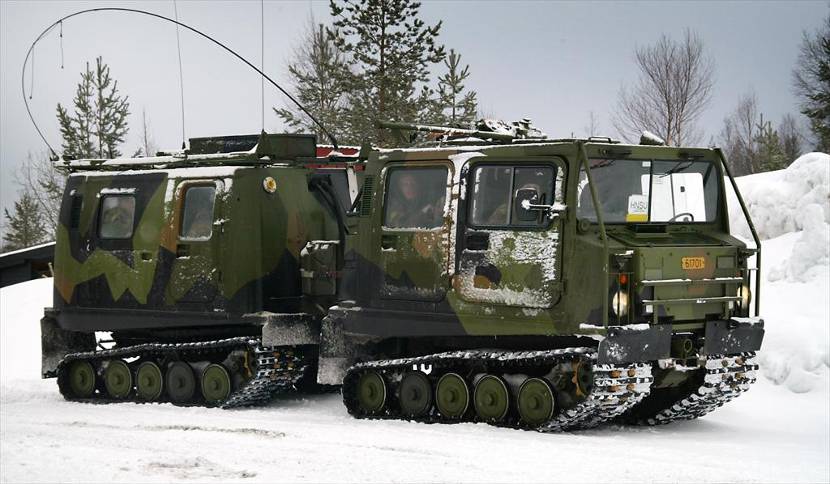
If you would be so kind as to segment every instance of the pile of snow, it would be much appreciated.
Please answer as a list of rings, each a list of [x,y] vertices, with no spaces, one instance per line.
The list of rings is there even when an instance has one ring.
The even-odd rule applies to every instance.
[[[52,306],[53,278],[43,278],[5,287],[0,290],[0,339],[3,343],[0,353],[0,380],[4,383],[10,380],[27,380],[40,378],[41,362],[40,339],[40,320],[43,316],[44,306]]]
[[[759,356],[763,377],[798,393],[809,391],[828,379],[830,363],[830,249],[830,156],[823,153],[808,153],[798,158],[787,169],[740,177],[736,180],[762,243],[762,274],[761,315],[765,320],[766,336]],[[734,194],[728,189],[731,229],[733,234],[745,240],[751,240],[751,234]]]
[[[786,169],[740,177],[736,180],[760,238],[769,239],[792,232],[804,230],[807,224],[817,222],[812,218],[805,219],[802,215],[808,206],[815,204],[822,213],[821,220],[825,223],[830,223],[830,206],[828,202],[830,191],[830,155],[823,153],[808,153],[798,158]],[[733,233],[747,239],[751,238],[751,234],[732,191],[728,188],[731,228]]]

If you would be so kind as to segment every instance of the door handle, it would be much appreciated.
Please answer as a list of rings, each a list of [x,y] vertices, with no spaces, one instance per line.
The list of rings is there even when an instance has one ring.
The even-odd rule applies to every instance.
[[[397,235],[381,235],[381,249],[397,249]]]

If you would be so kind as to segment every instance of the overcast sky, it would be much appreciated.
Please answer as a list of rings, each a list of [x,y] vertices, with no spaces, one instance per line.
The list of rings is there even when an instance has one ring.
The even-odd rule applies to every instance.
[[[483,113],[510,121],[527,116],[552,137],[584,134],[591,110],[598,117],[602,134],[617,136],[610,120],[620,87],[637,79],[632,57],[635,46],[653,43],[663,32],[679,37],[685,27],[698,31],[717,67],[713,100],[701,120],[706,142],[720,131],[724,117],[733,109],[740,95],[754,89],[766,118],[777,122],[786,113],[798,114],[790,80],[803,30],[815,31],[829,12],[828,2],[546,2],[512,1],[473,2],[423,1],[422,16],[430,24],[443,20],[440,41],[461,53],[471,72],[467,85],[478,92]],[[115,13],[96,13],[71,19],[63,25],[64,70],[61,66],[61,47],[57,29],[39,43],[35,51],[33,84],[27,71],[26,89],[33,85],[32,112],[50,143],[58,150],[61,142],[54,111],[58,102],[69,106],[84,64],[101,54],[131,102],[130,132],[123,152],[130,153],[138,146],[142,110],[147,112],[154,141],[163,148],[177,148],[181,143],[180,103],[175,26],[143,16]],[[40,153],[46,149],[26,115],[21,92],[21,69],[28,46],[45,27],[63,16],[84,8],[119,6],[142,9],[173,17],[173,0],[135,2],[27,1],[0,1],[0,204],[8,208],[17,196],[12,174],[29,152]],[[204,39],[182,31],[185,123],[187,137],[259,132],[261,125],[260,81],[255,72]],[[178,1],[179,20],[208,33],[258,65],[260,57],[260,1]],[[265,72],[286,85],[285,66],[310,14],[320,21],[328,21],[328,2],[311,1],[265,1]],[[265,88],[266,131],[279,131],[283,126],[269,108],[286,102],[275,89]]]

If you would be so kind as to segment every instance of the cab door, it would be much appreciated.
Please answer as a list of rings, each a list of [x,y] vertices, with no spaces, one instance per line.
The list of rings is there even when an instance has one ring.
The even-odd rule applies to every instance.
[[[559,159],[518,160],[478,160],[472,160],[465,183],[466,197],[465,212],[459,228],[459,250],[456,289],[462,299],[470,302],[530,308],[550,308],[558,302],[561,292],[560,262],[561,244],[560,237],[565,164]]]
[[[382,298],[436,302],[444,298],[449,284],[449,240],[452,220],[447,215],[449,205],[452,167],[442,163],[409,163],[391,164],[383,170],[383,209],[377,256],[383,275],[380,293]]]
[[[178,182],[175,193],[175,203],[176,217],[173,224],[177,227],[176,247],[172,270],[166,293],[166,303],[179,309],[195,311],[212,311],[219,303],[221,276],[218,253],[222,228],[221,218],[222,208],[218,195],[222,192],[224,185],[222,180],[186,180]]]

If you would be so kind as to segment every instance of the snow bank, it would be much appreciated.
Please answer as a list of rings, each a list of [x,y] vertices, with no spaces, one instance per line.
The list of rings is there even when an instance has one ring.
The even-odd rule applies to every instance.
[[[823,213],[821,219],[822,223],[830,223],[830,155],[823,153],[807,153],[798,158],[787,169],[739,177],[736,181],[749,210],[756,229],[761,239],[770,239],[787,233],[806,229],[805,225],[819,221],[811,217],[806,219],[801,216],[809,205],[816,204]],[[728,187],[729,211],[732,233],[747,239],[751,238],[751,234],[732,190]]]
[[[765,320],[766,335],[759,357],[762,376],[797,393],[810,391],[828,380],[830,363],[830,227],[830,155],[822,153],[808,153],[795,160],[787,169],[740,177],[736,180],[762,242],[762,276],[761,313]],[[751,235],[733,192],[728,188],[731,229],[733,234],[746,240],[751,240]]]
[[[0,380],[4,383],[10,380],[27,379],[39,379],[41,367],[40,334],[40,321],[45,306],[52,306],[53,278],[43,278],[9,286],[0,289],[0,340],[2,344],[0,351]]]

